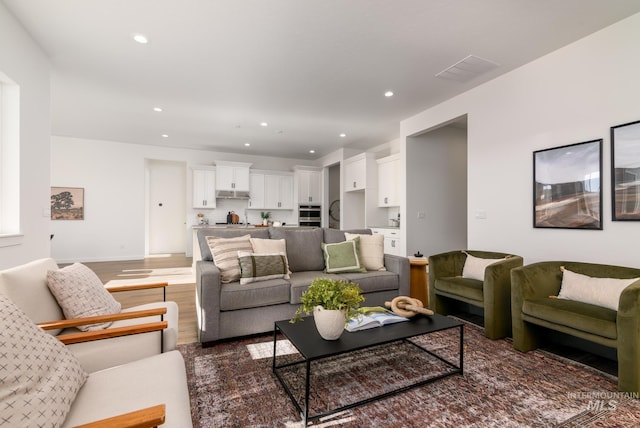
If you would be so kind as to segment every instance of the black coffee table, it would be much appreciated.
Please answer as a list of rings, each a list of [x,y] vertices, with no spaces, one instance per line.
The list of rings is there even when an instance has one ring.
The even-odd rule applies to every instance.
[[[322,339],[317,331],[312,317],[307,317],[304,322],[299,322],[292,324],[287,320],[275,322],[274,333],[274,349],[272,369],[306,424],[311,421],[364,404],[400,393],[455,374],[463,374],[463,323],[452,318],[436,314],[432,316],[416,316],[408,321],[351,333],[345,331],[338,340],[330,341]],[[446,372],[435,375],[406,386],[379,394],[372,397],[321,413],[313,415],[309,415],[309,406],[311,367],[311,362],[325,358],[373,347],[386,345],[397,341],[404,341],[437,358],[452,369]],[[455,328],[459,328],[459,357],[457,365],[453,363],[408,339],[413,337]],[[304,403],[298,402],[289,386],[279,371],[284,368],[296,365],[306,365]],[[303,359],[278,365],[276,353],[278,332],[282,333],[300,353]]]

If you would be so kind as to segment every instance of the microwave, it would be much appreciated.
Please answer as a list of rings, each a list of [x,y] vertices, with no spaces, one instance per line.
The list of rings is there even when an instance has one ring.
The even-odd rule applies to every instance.
[[[298,221],[300,226],[314,226],[319,227],[321,224],[321,206],[317,205],[299,205],[299,212]]]

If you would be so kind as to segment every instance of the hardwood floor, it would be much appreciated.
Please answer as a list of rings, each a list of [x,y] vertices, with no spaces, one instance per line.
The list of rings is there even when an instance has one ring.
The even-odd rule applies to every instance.
[[[142,280],[156,276],[157,270],[191,267],[192,259],[186,257],[182,254],[173,254],[165,257],[151,257],[140,260],[126,261],[92,262],[83,263],[94,271],[103,283],[119,280],[124,277]],[[186,284],[170,284],[167,288],[167,300],[174,301],[179,305],[179,329],[178,344],[197,342],[197,323],[195,305],[195,282]],[[162,300],[162,290],[139,290],[113,293],[114,298],[120,302],[124,308],[151,302]]]

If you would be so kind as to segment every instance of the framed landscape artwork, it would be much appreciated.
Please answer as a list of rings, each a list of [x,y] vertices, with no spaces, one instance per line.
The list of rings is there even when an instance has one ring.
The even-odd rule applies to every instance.
[[[51,187],[51,220],[84,220],[84,188],[62,187]]]
[[[612,221],[640,221],[640,121],[629,123],[611,127],[611,147]]]
[[[533,218],[535,228],[586,229],[602,230],[602,139],[537,151],[533,153],[534,187],[534,207]]]

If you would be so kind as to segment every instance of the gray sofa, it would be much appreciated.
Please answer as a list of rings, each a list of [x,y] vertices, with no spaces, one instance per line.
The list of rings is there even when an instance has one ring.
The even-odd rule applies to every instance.
[[[409,295],[409,260],[404,257],[384,254],[385,271],[370,271],[363,273],[326,274],[321,244],[345,241],[344,231],[326,228],[279,228],[237,228],[229,229],[207,228],[199,230],[197,235],[203,260],[196,262],[196,305],[199,341],[205,345],[221,339],[273,331],[275,321],[292,318],[299,305],[302,294],[316,277],[324,276],[353,281],[359,284],[365,298],[364,306],[380,306],[397,295]],[[241,286],[238,282],[221,284],[219,270],[212,260],[206,237],[211,236],[226,238],[242,236],[249,233],[253,238],[272,239],[285,239],[289,266],[292,273],[290,279],[274,279]],[[352,233],[371,234],[369,229],[347,231]]]

